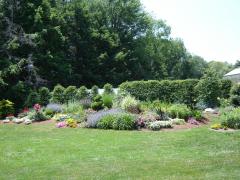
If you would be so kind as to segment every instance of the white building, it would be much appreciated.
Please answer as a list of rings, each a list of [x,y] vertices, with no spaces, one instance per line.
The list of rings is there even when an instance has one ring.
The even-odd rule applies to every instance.
[[[237,68],[224,75],[224,78],[227,79],[234,81],[232,82],[240,83],[240,68]]]

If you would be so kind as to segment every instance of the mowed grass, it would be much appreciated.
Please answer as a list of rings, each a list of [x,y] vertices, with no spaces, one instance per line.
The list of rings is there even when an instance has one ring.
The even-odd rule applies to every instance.
[[[240,131],[224,133],[209,130],[207,126],[193,129],[170,132],[150,132],[128,131],[110,131],[90,129],[56,129],[53,124],[37,124],[28,126],[22,125],[0,125],[0,180],[5,179],[9,180],[18,179],[64,179],[62,180],[71,179],[185,179],[240,179]]]

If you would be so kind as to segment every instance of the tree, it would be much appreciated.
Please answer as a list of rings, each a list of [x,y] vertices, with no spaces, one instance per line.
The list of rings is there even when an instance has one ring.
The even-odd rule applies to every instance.
[[[206,72],[199,82],[195,88],[195,89],[198,94],[198,100],[199,102],[203,102],[205,104],[209,107],[214,107],[218,105],[219,105],[219,97],[221,97],[221,82],[218,76],[215,72],[210,69],[211,70],[207,70]]]

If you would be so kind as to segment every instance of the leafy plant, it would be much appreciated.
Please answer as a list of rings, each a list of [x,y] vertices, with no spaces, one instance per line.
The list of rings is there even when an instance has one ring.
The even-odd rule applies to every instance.
[[[221,120],[223,126],[225,126],[229,128],[238,129],[240,129],[240,108],[236,108],[232,110],[232,111],[224,113],[220,116],[220,120]]]
[[[236,107],[240,106],[240,84],[235,84],[232,88],[230,92],[231,96],[230,97],[231,104]]]
[[[40,98],[38,93],[34,91],[32,91],[28,96],[26,102],[25,101],[25,106],[29,107],[33,107],[33,105],[40,102]]]
[[[182,125],[186,123],[184,119],[174,118],[176,119],[173,119],[169,120],[173,123],[172,124],[178,125]]]
[[[114,92],[113,93],[113,88],[111,84],[107,83],[108,84],[105,84],[103,88],[104,90],[104,94],[113,94]]]
[[[109,110],[105,110],[99,111],[95,113],[89,114],[87,117],[87,127],[94,128],[98,125],[97,124],[104,116],[109,115],[113,115],[121,113],[122,113],[124,112],[120,109],[111,109]]]
[[[71,118],[67,120],[66,123],[68,127],[73,128],[77,128],[77,121]]]
[[[85,86],[81,86],[78,90],[76,96],[78,100],[80,100],[88,97],[89,95],[88,90]]]
[[[49,102],[51,97],[49,89],[47,87],[43,87],[41,88],[40,88],[38,92],[39,96],[39,103],[44,106],[46,106]],[[36,101],[35,103],[37,103]]]
[[[64,98],[64,94],[65,88],[62,86],[58,84],[58,85],[55,86],[53,91],[52,93],[52,97],[51,102],[54,103],[63,104],[65,100]]]
[[[103,99],[102,101],[102,96],[101,95],[97,95],[94,99],[94,101],[91,105],[91,108],[94,110],[98,111],[104,108]]]
[[[122,100],[121,104],[121,108],[129,112],[134,113],[139,113],[140,111],[140,105],[139,101],[138,101],[133,97],[129,95],[127,96]]]
[[[102,129],[113,129],[113,123],[116,118],[116,116],[114,115],[107,115],[103,117],[102,117],[98,123],[97,124],[97,128]]]
[[[215,107],[219,105],[219,101],[218,98],[221,97],[221,92],[222,94],[221,87],[221,82],[216,73],[211,70],[210,70],[206,72],[206,73],[203,77],[199,82],[195,88],[196,91],[198,95],[198,101],[202,101],[203,102],[209,107]]]
[[[181,104],[173,104],[168,110],[169,114],[171,118],[175,118],[186,119],[192,115],[192,113],[190,109],[190,108],[187,107],[187,105]]]
[[[131,130],[136,128],[136,117],[132,115],[124,113],[122,114],[117,114],[112,125],[113,127],[113,129],[118,130]]]
[[[103,102],[103,105],[108,108],[110,108],[108,109],[112,108],[113,104],[113,95],[109,94],[103,94],[102,98]]]
[[[161,129],[162,128],[172,128],[173,126],[172,122],[170,121],[153,121],[155,122],[150,122],[148,126],[148,128],[154,131],[157,131]]]
[[[14,114],[14,103],[8,100],[1,100],[0,103],[0,117],[3,118],[10,114]]]
[[[83,111],[83,108],[81,104],[79,104],[81,103],[77,101],[73,101],[71,102],[66,103],[68,104],[63,104],[62,106],[63,112],[67,114],[71,114],[78,113]]]
[[[76,86],[68,86],[64,91],[65,104],[66,103],[68,103],[70,101],[74,101],[76,97],[77,91],[77,90]]]
[[[92,98],[96,97],[99,93],[99,89],[98,86],[94,85],[91,89],[91,96]]]
[[[222,128],[222,125],[219,123],[215,124],[214,123],[211,127],[211,129],[213,129],[218,130]]]

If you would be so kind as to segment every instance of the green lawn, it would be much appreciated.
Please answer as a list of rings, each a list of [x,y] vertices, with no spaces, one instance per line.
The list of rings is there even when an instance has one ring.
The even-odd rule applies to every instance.
[[[212,131],[206,127],[170,132],[149,132],[127,131],[109,131],[89,129],[56,129],[53,124],[34,125],[29,126],[21,125],[0,125],[0,179],[12,180],[15,179],[64,179],[62,180],[71,179],[185,179],[240,179],[240,131],[224,133]]]

